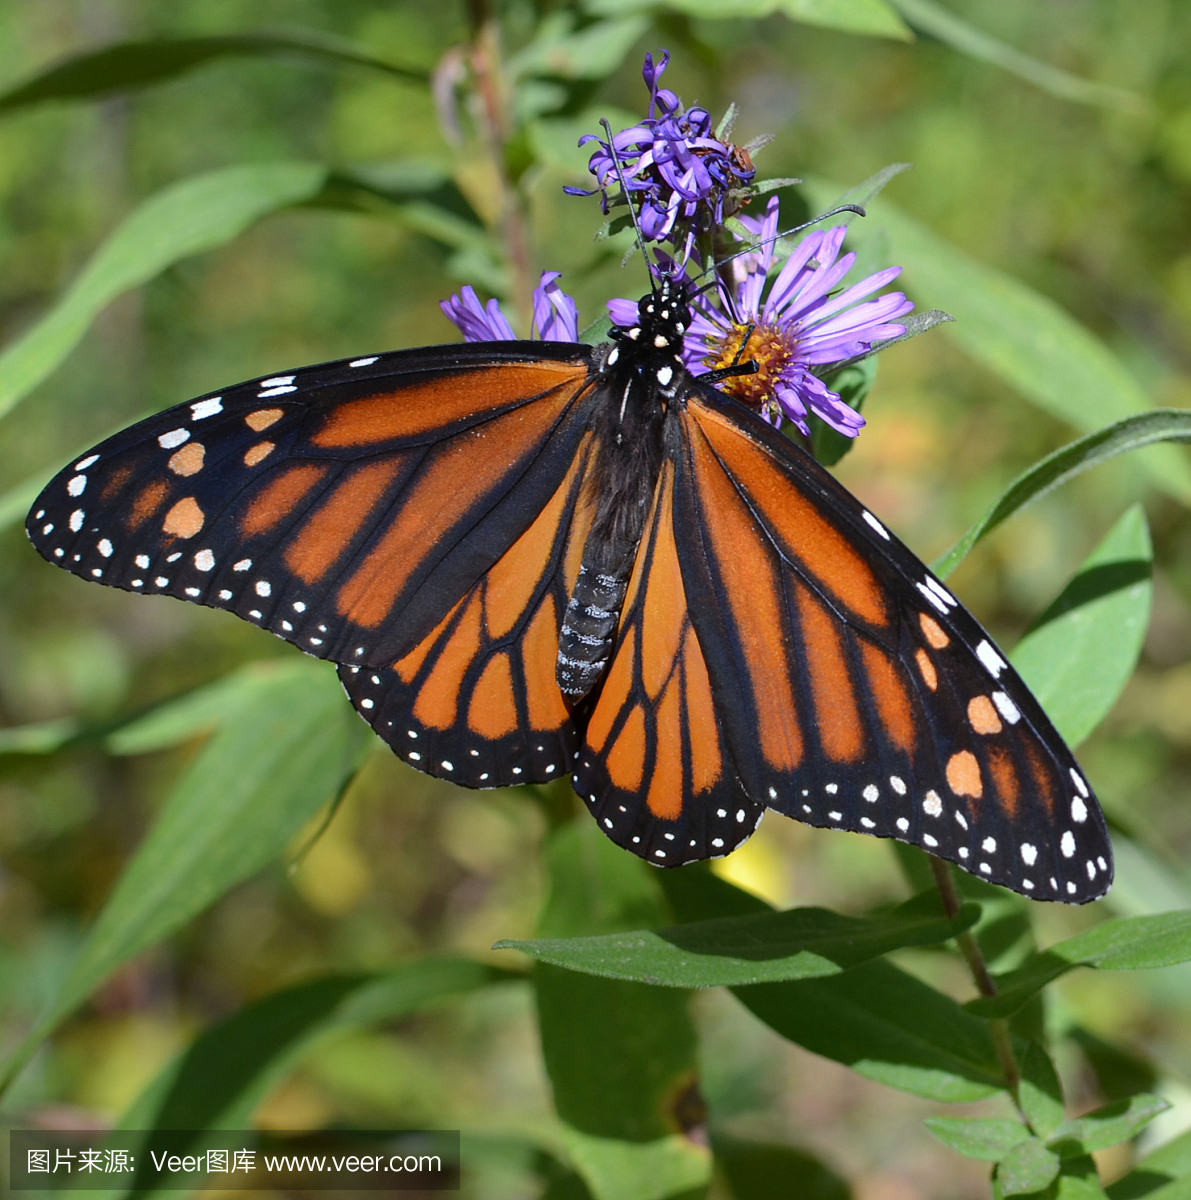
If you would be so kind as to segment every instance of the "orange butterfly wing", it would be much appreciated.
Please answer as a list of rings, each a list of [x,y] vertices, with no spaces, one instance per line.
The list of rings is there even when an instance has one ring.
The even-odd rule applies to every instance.
[[[1111,881],[1111,852],[1105,824],[1077,765],[1035,700],[977,623],[919,561],[818,464],[718,392],[700,387],[678,415],[683,430],[675,460],[674,525],[680,571],[732,759],[748,796],[809,824],[846,829],[913,842],[989,880],[1041,898],[1080,902],[1102,895]]]
[[[28,535],[44,557],[87,579],[145,594],[166,594],[235,612],[321,658],[386,668],[418,644],[522,535],[563,483],[579,452],[592,395],[586,347],[489,343],[414,350],[316,367],[248,383],[158,414],[106,441],[47,485],[28,520]]]
[[[693,624],[678,555],[675,503],[675,464],[668,460],[663,467],[627,591],[616,645],[601,685],[574,768],[574,783],[608,837],[657,865],[672,865],[727,854],[752,834],[765,810],[742,790],[727,746],[704,655]]]

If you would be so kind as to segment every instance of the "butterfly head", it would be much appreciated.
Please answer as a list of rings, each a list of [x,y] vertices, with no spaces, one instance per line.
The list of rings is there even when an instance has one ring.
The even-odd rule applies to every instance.
[[[636,323],[628,327],[613,327],[612,336],[614,340],[623,340],[634,344],[632,358],[638,367],[644,367],[648,361],[657,358],[664,360],[682,362],[682,349],[684,336],[690,325],[691,315],[685,284],[663,276],[658,287],[639,301]]]

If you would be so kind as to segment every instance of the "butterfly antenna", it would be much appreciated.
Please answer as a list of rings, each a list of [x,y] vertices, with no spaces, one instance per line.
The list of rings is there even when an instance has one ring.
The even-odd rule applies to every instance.
[[[628,207],[638,246],[647,265],[651,293],[656,291],[653,268],[650,264],[645,245],[645,240],[639,222],[637,213],[634,207],[614,141],[609,121],[605,118],[601,118],[600,123],[608,138],[608,146],[625,201]]]
[[[749,245],[705,268],[695,276],[695,280],[745,255],[752,253],[769,244],[807,229],[831,217],[844,212],[850,212],[863,217],[867,215],[865,209],[858,205],[846,204],[823,213],[805,223],[777,233],[770,237]],[[714,278],[707,283],[690,292],[692,298],[701,294],[717,283]]]

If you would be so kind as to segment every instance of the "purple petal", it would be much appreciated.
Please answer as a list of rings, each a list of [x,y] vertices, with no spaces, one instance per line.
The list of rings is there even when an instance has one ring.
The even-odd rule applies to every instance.
[[[607,302],[607,307],[611,321],[615,325],[622,328],[630,328],[637,323],[638,307],[637,302],[623,298],[615,298]]]
[[[561,290],[557,283],[560,272],[542,272],[539,288],[534,289],[532,302],[534,326],[541,341],[578,342],[577,309],[575,301]]]
[[[490,299],[486,307],[481,304],[473,288],[466,284],[458,294],[454,294],[447,300],[440,302],[440,307],[449,320],[456,324],[466,341],[515,340],[515,335],[495,298]]]

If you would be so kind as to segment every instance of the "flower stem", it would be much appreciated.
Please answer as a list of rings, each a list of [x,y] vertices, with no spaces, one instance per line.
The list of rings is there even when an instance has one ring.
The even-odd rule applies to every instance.
[[[497,17],[491,12],[488,0],[469,0],[468,8],[473,34],[469,60],[480,108],[480,122],[500,191],[498,226],[505,253],[510,285],[509,299],[518,331],[527,337],[532,317],[532,296],[534,285],[533,257],[527,224],[524,197],[509,173],[506,152],[511,136],[502,68],[500,29]]]
[[[1007,1019],[991,1018],[988,1022],[1004,1078],[1014,1103],[1020,1111],[1019,1090],[1021,1074],[1012,1045]],[[977,988],[983,998],[997,995],[997,989],[977,940],[969,930],[956,936],[956,941],[968,965]],[[932,855],[927,856],[947,916],[954,918],[961,911],[961,901],[948,863]]]

